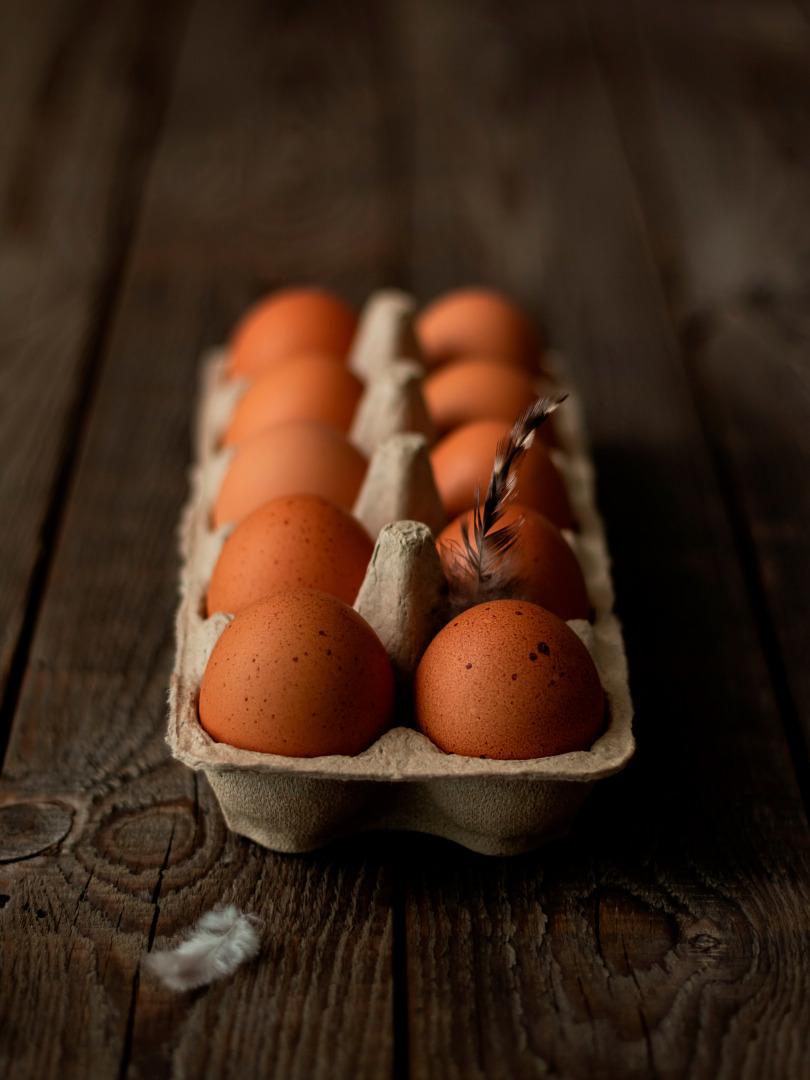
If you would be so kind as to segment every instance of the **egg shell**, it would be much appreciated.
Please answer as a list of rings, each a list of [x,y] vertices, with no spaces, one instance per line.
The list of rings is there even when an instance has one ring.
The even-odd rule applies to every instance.
[[[298,494],[272,500],[248,515],[226,540],[213,571],[207,594],[207,611],[209,616],[218,611],[235,614],[264,596],[293,588],[312,588],[332,594],[351,605],[355,600],[373,551],[373,540],[360,523],[346,510],[319,496]]]
[[[494,463],[497,443],[509,432],[511,425],[495,420],[480,420],[463,425],[446,435],[431,451],[431,461],[438,490],[448,516],[454,518],[473,506],[476,485],[480,485],[482,496],[486,491]],[[564,483],[542,443],[536,440],[516,469],[516,500],[544,514],[560,528],[575,528],[575,522]]]
[[[315,494],[331,500],[348,509],[354,504],[368,466],[365,457],[335,428],[313,421],[291,421],[268,429],[239,446],[227,469],[215,503],[213,517],[215,528],[227,522],[238,523],[255,509],[274,498],[295,494]]]
[[[363,392],[363,383],[336,358],[317,354],[305,354],[274,366],[254,381],[238,403],[224,436],[224,445],[237,444],[278,423],[291,420],[313,420],[328,424],[344,432],[348,430],[358,402]]]
[[[295,353],[320,352],[343,358],[347,355],[357,324],[357,313],[337,296],[323,289],[311,287],[282,289],[258,301],[246,314],[234,330],[228,351],[228,371],[230,376],[252,379],[271,366],[285,360]]]
[[[314,590],[296,589],[268,596],[240,612],[223,631],[211,654],[202,679],[199,707],[200,723],[213,739],[242,749],[298,757],[357,754],[387,730],[393,711],[394,685],[390,660],[375,633],[359,614],[334,596]]]
[[[524,599],[545,608],[564,620],[590,618],[591,608],[582,570],[574,552],[557,527],[546,517],[538,512],[517,503],[510,503],[491,535],[495,540],[503,528],[517,526],[517,540],[511,549],[509,572],[521,580],[512,598]],[[465,521],[472,536],[472,512],[468,511],[454,520],[438,536],[438,547],[443,567],[449,581],[461,587],[473,585],[468,565],[460,556],[463,549],[461,526]]]
[[[436,366],[464,354],[477,353],[495,353],[531,375],[537,372],[540,347],[537,337],[526,315],[513,303],[495,290],[479,287],[468,287],[445,293],[423,309],[416,322],[416,333],[430,366]]]
[[[444,366],[430,373],[423,383],[423,393],[430,414],[440,436],[467,422],[483,419],[496,419],[511,423],[535,401],[539,395],[535,381],[522,371],[484,358],[470,358]],[[539,437],[546,441],[551,439],[550,419],[539,430]]]
[[[598,673],[587,649],[566,623],[548,611],[525,601],[499,600],[472,607],[450,622],[431,642],[417,669],[414,686],[414,705],[417,728],[447,753],[504,760],[533,759],[588,749],[603,731],[605,712],[604,697]]]
[[[530,378],[534,378],[545,372],[545,365],[540,363],[544,358],[533,357],[531,364],[516,364],[510,356],[492,352],[477,350],[461,353],[449,357],[440,364],[432,364],[429,368],[430,372],[450,369],[458,365],[473,361],[483,361],[499,368],[519,372]]]

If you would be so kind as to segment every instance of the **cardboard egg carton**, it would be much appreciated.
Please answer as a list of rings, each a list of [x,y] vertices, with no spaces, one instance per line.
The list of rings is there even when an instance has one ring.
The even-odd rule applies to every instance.
[[[205,618],[205,590],[230,526],[212,529],[212,507],[233,451],[218,449],[228,419],[244,387],[225,379],[224,351],[214,350],[204,358],[190,497],[181,517],[181,596],[176,623],[177,655],[170,689],[169,744],[176,758],[207,775],[230,828],[278,852],[308,852],[344,835],[379,829],[404,829],[442,836],[485,854],[518,854],[567,833],[577,811],[595,782],[621,770],[633,754],[632,711],[621,627],[613,612],[613,590],[602,522],[595,505],[593,467],[586,448],[578,399],[571,394],[553,417],[558,447],[551,452],[565,480],[579,531],[565,534],[582,566],[594,614],[593,621],[572,620],[569,624],[592,654],[606,695],[607,729],[589,750],[532,760],[489,760],[446,754],[408,724],[409,690],[418,659],[444,622],[447,585],[433,538],[447,521],[433,481],[428,451],[434,432],[419,389],[422,369],[411,329],[415,301],[404,293],[385,291],[374,295],[364,310],[348,364],[367,383],[349,437],[371,460],[353,511],[378,541],[354,607],[373,626],[391,658],[398,690],[397,725],[358,755],[296,758],[245,751],[213,740],[198,723],[200,681],[213,646],[232,616],[220,613]]]

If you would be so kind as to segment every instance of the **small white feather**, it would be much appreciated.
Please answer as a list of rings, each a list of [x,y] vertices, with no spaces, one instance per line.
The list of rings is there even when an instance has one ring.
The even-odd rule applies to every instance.
[[[146,967],[171,989],[179,991],[194,989],[230,975],[244,962],[257,955],[260,945],[258,930],[262,923],[257,917],[241,913],[233,904],[221,910],[208,912],[199,921],[189,937],[173,950],[151,953],[146,957]]]

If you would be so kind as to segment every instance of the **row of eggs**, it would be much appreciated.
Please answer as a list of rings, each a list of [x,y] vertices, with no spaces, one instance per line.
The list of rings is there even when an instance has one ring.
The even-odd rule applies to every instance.
[[[350,512],[366,471],[367,460],[345,436],[365,387],[344,362],[356,331],[357,315],[338,298],[320,289],[290,289],[271,295],[248,312],[232,336],[227,363],[228,376],[247,383],[222,440],[235,450],[214,507],[214,525],[234,523],[208,585],[207,609],[236,615],[215,645],[202,682],[199,719],[212,738],[251,750],[299,756],[358,753],[392,724],[395,688],[386,651],[370,626],[351,608],[372,556],[374,541]],[[414,724],[446,752],[497,758],[534,758],[588,747],[603,729],[604,705],[598,675],[586,649],[564,620],[589,617],[590,606],[578,561],[559,529],[575,526],[564,485],[542,441],[536,441],[519,469],[516,499],[499,525],[517,527],[520,595],[479,604],[455,614],[425,652],[412,685]],[[516,416],[537,399],[539,344],[527,318],[510,301],[488,290],[466,288],[440,298],[421,312],[414,328],[427,369],[421,390],[440,438],[430,452],[434,479],[451,523],[438,538],[438,548],[451,589],[468,570],[460,554],[461,521],[470,516],[476,485],[486,486],[498,443]],[[547,425],[540,429],[547,444],[554,436]]]

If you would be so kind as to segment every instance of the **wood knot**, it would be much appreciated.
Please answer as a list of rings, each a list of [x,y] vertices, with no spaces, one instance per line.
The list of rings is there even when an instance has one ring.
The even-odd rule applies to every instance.
[[[159,868],[167,857],[167,851],[171,848],[170,863],[174,864],[188,856],[198,838],[193,803],[182,799],[173,801],[111,812],[100,824],[94,843],[95,848],[112,864],[127,867],[136,874]]]
[[[701,952],[709,952],[722,946],[722,941],[718,938],[708,934],[698,934],[692,936],[687,939],[691,948]]]
[[[685,942],[690,949],[698,953],[714,957],[726,948],[726,942],[721,935],[719,927],[710,920],[702,919],[692,925],[684,935]]]
[[[61,842],[70,830],[72,822],[72,812],[62,804],[45,802],[21,802],[0,807],[0,862],[13,862],[35,856]]]

